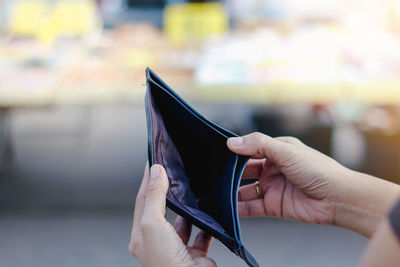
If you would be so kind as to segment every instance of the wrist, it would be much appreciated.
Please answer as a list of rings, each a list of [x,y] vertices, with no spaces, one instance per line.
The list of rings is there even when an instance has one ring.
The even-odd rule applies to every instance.
[[[400,193],[400,186],[396,184],[365,174],[350,170],[348,170],[342,179],[343,183],[341,192],[337,197],[335,207],[334,225],[354,231],[368,238],[372,235],[381,220],[386,214],[393,203],[398,197]]]

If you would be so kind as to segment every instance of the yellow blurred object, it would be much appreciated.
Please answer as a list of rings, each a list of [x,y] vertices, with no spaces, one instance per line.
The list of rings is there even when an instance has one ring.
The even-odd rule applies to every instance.
[[[14,6],[10,23],[10,29],[13,34],[36,37],[44,43],[52,43],[59,35],[82,35],[88,32],[94,28],[96,21],[96,8],[95,3],[91,0],[82,0],[58,1],[53,4],[49,1],[37,0],[38,1],[20,0]]]
[[[21,1],[17,1],[14,6],[11,16],[10,26],[12,33],[19,35],[36,36],[48,19],[49,11],[49,6],[47,1],[42,0],[34,1],[25,0]]]
[[[225,33],[228,29],[229,24],[227,12],[222,4],[218,3],[183,3],[178,4],[171,4],[167,5],[164,11],[164,23],[166,35],[171,42],[175,44],[182,44],[188,41],[193,42],[201,41],[210,36],[217,35]]]
[[[96,9],[95,2],[88,0],[73,1],[69,0],[70,1],[61,1],[56,4],[53,15],[55,24],[57,29],[60,34],[75,35],[83,34],[89,32],[93,27],[95,23]]]
[[[136,68],[144,68],[149,65],[152,66],[158,64],[156,56],[153,52],[145,50],[136,50],[128,53],[126,55],[124,59],[126,66]]]

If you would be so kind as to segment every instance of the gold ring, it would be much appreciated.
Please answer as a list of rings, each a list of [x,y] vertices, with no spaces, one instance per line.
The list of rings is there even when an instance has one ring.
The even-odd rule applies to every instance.
[[[255,184],[255,187],[257,195],[258,198],[262,198],[261,191],[259,185],[259,181],[257,181],[253,184]]]

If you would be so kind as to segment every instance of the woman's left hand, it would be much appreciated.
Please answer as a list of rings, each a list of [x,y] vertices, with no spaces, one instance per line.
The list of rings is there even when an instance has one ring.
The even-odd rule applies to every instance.
[[[192,247],[187,246],[191,233],[191,226],[183,218],[179,217],[176,219],[174,227],[165,219],[165,212],[166,196],[168,188],[168,180],[167,175],[164,169],[161,165],[152,165],[150,177],[147,165],[139,192],[137,196],[134,213],[133,226],[129,248],[131,254],[139,260],[144,267],[153,266],[175,266],[179,267],[196,266],[216,266],[215,262],[207,256],[212,241],[212,237],[204,232],[200,232],[196,237]]]

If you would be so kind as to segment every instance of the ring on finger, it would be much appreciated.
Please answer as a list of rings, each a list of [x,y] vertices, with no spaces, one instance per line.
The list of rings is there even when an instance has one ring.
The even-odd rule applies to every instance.
[[[260,191],[259,181],[257,181],[253,184],[255,184],[255,187],[257,195],[258,198],[262,198],[261,189]]]

